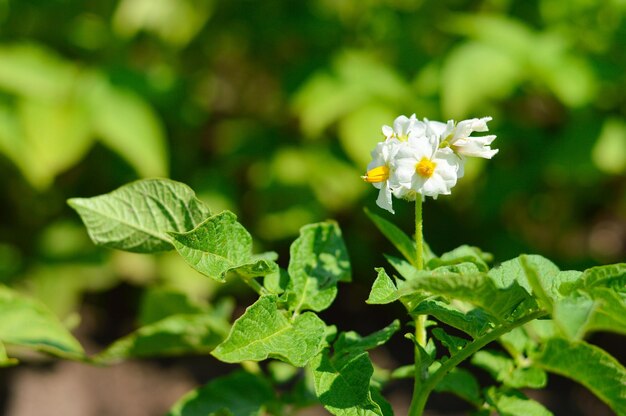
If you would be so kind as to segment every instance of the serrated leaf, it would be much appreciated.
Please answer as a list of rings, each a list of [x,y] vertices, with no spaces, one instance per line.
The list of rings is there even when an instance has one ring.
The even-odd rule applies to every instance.
[[[461,263],[473,263],[478,268],[480,272],[485,272],[489,270],[488,266],[484,259],[484,258],[488,256],[476,247],[465,245],[463,245],[449,252],[443,254],[438,258],[434,258],[428,261],[426,268],[432,270],[444,266],[457,265]]]
[[[581,341],[570,341],[560,338],[554,338],[548,340],[540,351],[530,357],[535,365],[546,370],[569,378],[585,386],[608,405],[618,415],[626,414],[626,369],[613,357],[605,351],[597,347]]]
[[[427,276],[407,282],[400,291],[402,297],[418,293],[428,293],[438,296],[444,296],[450,299],[456,299],[468,302],[479,307],[489,314],[492,321],[497,322],[503,322],[536,309],[536,304],[533,298],[516,282],[505,288],[498,288],[488,276],[482,274],[474,275],[464,275],[450,274],[448,275]]]
[[[167,416],[264,416],[268,404],[275,400],[275,394],[270,384],[263,378],[243,371],[239,371],[216,379],[204,386],[188,393],[179,400],[171,409]]]
[[[84,352],[80,344],[61,323],[57,317],[46,307],[36,300],[22,295],[4,286],[0,285],[0,336],[0,342],[7,344],[22,346],[42,351],[61,357],[73,359],[84,359]]]
[[[448,392],[454,394],[471,403],[477,405],[481,405],[481,398],[479,385],[475,377],[468,371],[458,367],[447,373],[441,381],[436,385],[434,390],[437,392]]]
[[[416,308],[409,311],[412,314],[422,314],[431,315],[443,322],[468,334],[474,338],[478,338],[496,325],[489,317],[488,314],[477,308],[464,313],[451,305],[441,301],[431,300],[420,302]]]
[[[335,415],[345,416],[350,415],[388,415],[390,407],[384,398],[374,389],[370,385],[370,380],[373,373],[373,367],[366,351],[384,344],[400,327],[399,321],[395,320],[388,326],[367,336],[363,337],[353,331],[340,333],[332,348],[332,356],[330,348],[325,348],[311,363],[311,367],[314,371],[315,389],[318,397],[325,408]]]
[[[290,259],[288,270],[290,279],[286,291],[290,309],[296,311],[307,310],[320,311],[329,307],[337,294],[337,282],[349,282],[351,278],[351,268],[346,248],[338,226],[334,223],[327,222],[307,225],[302,228],[299,236],[290,247]]]
[[[93,362],[108,364],[130,358],[141,358],[159,356],[172,356],[190,354],[205,354],[211,351],[228,335],[229,323],[209,314],[208,313],[187,315],[183,314],[173,315],[140,328],[134,332],[116,341],[105,350],[93,358]]]
[[[518,391],[512,390],[500,390],[493,388],[488,389],[486,394],[487,400],[494,408],[500,416],[552,416],[553,414],[540,403],[530,399]]]
[[[95,244],[111,248],[134,252],[147,253],[173,249],[171,237],[167,233],[172,231],[184,232],[192,229],[210,215],[209,209],[196,198],[194,193],[187,185],[167,179],[149,179],[132,182],[106,194],[90,198],[71,198],[67,203],[78,212],[86,226],[89,234]]]
[[[527,262],[527,266],[535,270],[542,288],[551,299],[558,299],[562,297],[559,291],[559,287],[563,284],[574,281],[580,278],[581,273],[576,271],[560,271],[558,267],[548,259],[538,255],[524,255],[505,262],[490,270],[488,274],[498,287],[507,287],[516,282],[530,293],[532,293],[532,288],[529,282],[524,268],[521,262],[523,256]]]
[[[375,269],[378,273],[377,277],[373,285],[366,303],[373,304],[388,304],[398,299],[399,297],[398,291],[395,285],[383,268],[377,268]]]
[[[368,355],[365,351],[357,355],[349,355],[347,359],[336,361],[330,357],[329,349],[325,349],[310,363],[314,371],[315,387],[316,393],[320,401],[328,411],[337,416],[383,416],[382,408],[373,400],[370,390],[370,379],[373,373],[373,367]]]
[[[306,312],[291,319],[287,317],[285,311],[278,309],[278,299],[274,294],[261,297],[252,305],[235,321],[227,338],[211,353],[218,359],[225,362],[232,363],[249,360],[260,361],[271,357],[301,367],[305,365],[310,359],[318,353],[324,341],[326,326],[316,315],[310,312]]]
[[[443,346],[447,348],[451,356],[459,352],[468,344],[469,340],[447,334],[442,328],[436,328],[432,330],[433,336],[441,342]]]
[[[204,275],[219,281],[224,281],[226,274],[230,271],[234,271],[247,278],[266,275],[275,271],[277,266],[274,262],[265,257],[255,257],[252,253],[252,238],[246,229],[237,221],[237,217],[231,211],[224,211],[208,218],[192,230],[185,233],[168,233],[173,239],[173,243],[177,251],[190,266]]]

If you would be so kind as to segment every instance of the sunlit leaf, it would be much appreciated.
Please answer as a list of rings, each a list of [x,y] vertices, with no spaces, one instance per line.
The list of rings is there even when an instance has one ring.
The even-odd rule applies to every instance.
[[[209,215],[209,211],[195,196],[194,192],[183,183],[162,179],[139,180],[125,185],[110,193],[90,198],[71,198],[67,203],[78,212],[86,226],[89,234],[95,244],[117,249],[143,253],[160,251],[173,249],[172,239],[167,232],[184,232],[192,229]]]
[[[398,291],[395,285],[383,268],[376,268],[378,275],[373,285],[369,296],[366,302],[370,304],[385,304],[390,303],[398,299],[399,297]]]
[[[277,296],[272,295],[260,297],[258,301],[249,307],[242,316],[236,320],[227,339],[216,348],[212,353],[218,360],[231,363],[249,360],[260,361],[269,358],[275,358],[297,366],[304,366],[312,357],[318,353],[322,345],[326,327],[321,319],[311,312],[306,312],[294,318],[288,317],[285,311],[279,309]]]
[[[252,256],[252,238],[248,232],[237,220],[236,216],[231,212],[225,211],[208,218],[194,229],[184,233],[169,233],[173,239],[173,243],[179,253],[189,265],[201,273],[218,281],[224,281],[227,272],[234,271],[247,278],[266,275],[276,271],[276,264],[268,258]]]
[[[332,302],[337,294],[337,282],[349,282],[351,278],[351,268],[346,249],[339,227],[334,223],[329,222],[307,225],[302,228],[299,238],[292,243],[290,250],[290,260],[288,268],[289,280],[286,290],[286,294],[291,309],[299,311],[308,309],[318,311],[326,309]]]
[[[545,370],[567,377],[585,386],[610,407],[619,415],[626,414],[626,369],[613,357],[605,351],[599,348],[581,341],[573,342],[558,338],[547,340],[541,351],[531,357],[534,363]]]
[[[373,394],[370,385],[370,379],[373,373],[373,367],[366,350],[382,345],[399,329],[399,323],[395,320],[391,325],[366,337],[362,337],[353,332],[340,334],[332,349],[325,348],[310,364],[314,372],[316,394],[325,408],[333,414],[338,416],[361,415],[386,415],[383,410],[388,407],[382,396]],[[378,396],[375,401],[374,396]]]
[[[445,296],[451,299],[463,300],[481,308],[490,315],[490,319],[494,322],[503,322],[512,318],[518,314],[524,314],[529,311],[536,309],[536,304],[528,292],[516,282],[505,288],[498,288],[488,276],[482,274],[474,275],[464,275],[450,274],[448,275],[425,276],[407,282],[400,292],[404,296],[422,292],[440,296]]]

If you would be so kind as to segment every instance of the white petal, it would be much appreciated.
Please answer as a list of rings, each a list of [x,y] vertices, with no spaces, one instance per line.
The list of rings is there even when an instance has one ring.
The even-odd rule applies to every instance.
[[[448,128],[448,124],[437,121],[430,121],[426,119],[425,120],[425,121],[428,126],[437,136],[442,137],[444,133],[447,129]]]
[[[383,135],[387,138],[389,138],[393,136],[394,132],[393,128],[387,125],[383,125],[382,130]]]
[[[392,207],[392,193],[389,187],[387,182],[384,182],[384,185],[380,189],[376,202],[378,206],[394,214],[395,213]]]

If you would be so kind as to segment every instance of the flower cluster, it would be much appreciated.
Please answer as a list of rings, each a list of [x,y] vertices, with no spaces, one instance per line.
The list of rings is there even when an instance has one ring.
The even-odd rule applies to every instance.
[[[394,120],[393,127],[384,125],[382,131],[385,138],[372,152],[372,160],[367,168],[367,174],[361,178],[380,189],[377,203],[380,207],[394,213],[392,206],[392,195],[398,198],[409,200],[415,200],[419,194],[421,198],[450,194],[458,179],[463,176],[466,157],[492,158],[499,150],[490,148],[490,144],[495,140],[496,135],[470,136],[474,132],[483,132],[488,131],[487,123],[492,117],[477,118],[455,122],[451,120],[446,123],[426,120],[419,121],[414,114],[410,117],[400,116]]]

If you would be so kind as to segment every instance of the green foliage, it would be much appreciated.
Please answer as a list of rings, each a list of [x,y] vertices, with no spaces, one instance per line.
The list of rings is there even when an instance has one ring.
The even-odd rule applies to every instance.
[[[35,299],[28,298],[4,286],[0,286],[0,328],[0,365],[10,365],[15,361],[8,358],[3,344],[13,345],[26,347],[41,351],[61,357],[72,359],[81,359],[84,355],[83,349],[79,342],[75,339],[51,311]]]
[[[385,411],[389,406],[381,396],[375,394],[370,380],[374,371],[372,364],[366,351],[384,344],[399,328],[399,322],[395,321],[389,326],[366,337],[362,337],[353,332],[341,333],[332,346],[332,354],[330,346],[326,348],[309,364],[314,371],[315,388],[316,393],[324,407],[333,414],[341,416],[354,415],[372,415],[385,416],[389,414]]]
[[[169,316],[158,321],[141,327],[134,332],[117,340],[104,351],[95,356],[92,360],[99,364],[108,364],[131,358],[141,358],[158,356],[206,354],[212,351],[227,336],[229,328],[228,322],[210,314],[204,313],[202,314],[178,314]]]
[[[286,295],[290,310],[299,311],[308,309],[319,312],[329,307],[337,294],[337,282],[349,282],[351,278],[351,269],[346,248],[337,225],[333,223],[311,224],[302,228],[298,239],[291,245],[288,271],[290,279],[286,289]]]
[[[330,306],[345,275],[347,255],[335,259],[308,253],[310,235],[302,235],[302,265],[307,273],[278,270],[275,255],[263,253],[272,242],[286,268],[288,242],[296,238],[303,224],[338,218],[352,255],[355,287],[367,280],[383,248],[366,242],[372,230],[359,215],[365,196],[374,192],[357,177],[369,160],[368,152],[381,137],[379,128],[401,113],[441,120],[491,115],[502,152],[491,163],[467,163],[464,180],[452,194],[425,207],[427,240],[440,255],[424,252],[428,273],[417,272],[414,240],[399,230],[411,228],[370,215],[403,259],[386,256],[393,269],[379,270],[368,303],[401,302],[413,318],[429,315],[427,338],[437,344],[439,356],[429,349],[433,389],[457,393],[479,410],[504,414],[546,414],[498,377],[492,390],[463,392],[453,361],[490,337],[501,344],[513,369],[535,370],[534,357],[555,339],[576,346],[596,331],[625,334],[624,265],[603,266],[582,272],[562,270],[624,260],[623,215],[625,206],[626,140],[623,70],[624,2],[542,0],[535,2],[449,2],[373,1],[254,2],[201,0],[144,0],[92,1],[39,2],[0,0],[0,165],[3,215],[0,225],[0,280],[21,298],[49,308],[47,329],[77,326],[81,314],[114,317],[112,333],[120,333],[133,317],[117,315],[135,309],[138,292],[148,293],[120,356],[134,356],[135,341],[154,354],[170,354],[175,344],[205,354],[219,341],[208,316],[225,325],[231,310],[218,306],[225,296],[241,296],[237,276],[262,295],[276,294],[278,312],[290,320],[323,309],[325,319],[350,312],[366,325],[380,309],[353,302],[361,290],[350,291],[344,305]],[[217,280],[203,279],[174,252],[145,259],[94,249],[74,227],[49,228],[77,222],[61,202],[70,196],[102,193],[138,177],[166,177],[169,173],[191,185],[222,220],[236,213],[255,238],[253,251],[238,222],[231,222],[233,243],[247,241],[241,251],[221,252],[186,247]],[[176,190],[170,197],[156,193],[120,197],[134,207],[130,211],[111,200],[96,210],[77,206],[97,244],[136,251],[173,250],[175,236],[188,234],[211,216],[189,191]],[[286,403],[310,403],[314,394],[298,372],[297,387],[279,399]],[[12,364],[25,347],[0,338],[0,366]],[[489,249],[497,260],[513,258],[488,271],[490,259],[464,245],[469,234],[472,244]],[[134,210],[157,215],[158,229],[142,230],[153,218],[126,224]],[[155,291],[169,285],[184,289],[194,297]],[[114,299],[101,310],[97,301],[115,287]],[[370,391],[372,400],[388,413],[377,388]],[[523,324],[530,308],[543,314],[540,319]],[[515,257],[518,253],[542,251],[550,260],[537,256]],[[152,196],[167,204],[182,197],[174,206],[154,207]],[[458,351],[452,334],[470,341]],[[248,413],[275,412],[261,403]],[[397,217],[403,218],[407,204],[396,205]],[[197,338],[182,326],[198,328]]]
[[[268,404],[276,399],[271,385],[261,377],[242,371],[238,371],[215,380],[202,387],[188,393],[179,400],[171,409],[167,416],[260,416],[264,414]]]
[[[107,194],[90,198],[75,198],[68,200],[68,204],[80,214],[94,243],[106,247],[141,253],[148,253],[173,249],[172,239],[167,232],[184,232],[193,229],[209,215],[209,210],[195,196],[194,192],[184,184],[165,179],[153,179],[134,182]]]
[[[276,267],[271,258],[259,258],[252,255],[252,238],[245,228],[237,222],[236,217],[233,213],[226,211],[208,218],[191,231],[184,233],[178,233],[170,232],[175,248],[188,264],[201,273],[218,281],[224,281],[227,272],[232,271],[249,278],[266,275],[275,271]]]
[[[270,358],[275,358],[300,367],[305,365],[321,349],[324,338],[326,327],[323,321],[310,311],[294,317],[287,316],[286,311],[279,309],[278,298],[274,295],[261,296],[258,301],[246,309],[245,313],[235,321],[229,335],[211,354],[222,361],[231,363],[249,360],[258,361]]]
[[[534,363],[547,371],[568,377],[582,384],[611,407],[619,415],[626,414],[626,369],[618,361],[605,351],[599,348],[581,341],[569,341],[559,338],[554,338],[548,340],[541,350],[531,357]]]

